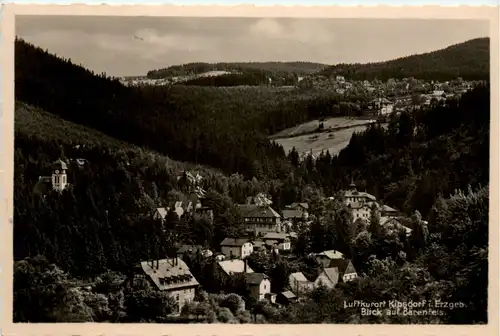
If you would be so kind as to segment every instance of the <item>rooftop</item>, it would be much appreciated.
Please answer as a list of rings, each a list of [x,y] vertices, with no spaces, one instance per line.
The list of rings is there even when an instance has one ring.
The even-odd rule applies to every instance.
[[[219,244],[222,246],[233,246],[240,247],[249,242],[249,240],[245,238],[226,238]]]
[[[178,258],[173,259],[166,259],[158,260],[158,268],[156,268],[156,260],[153,267],[149,261],[142,261],[140,265],[142,269],[151,279],[159,289],[168,291],[182,288],[198,286],[198,282],[191,273],[185,262]]]
[[[330,259],[341,259],[343,258],[343,254],[341,252],[334,250],[327,250],[317,254],[317,256],[324,256]]]
[[[283,216],[284,219],[293,218],[302,218],[303,214],[303,211],[299,210],[291,209],[284,209],[286,210],[282,210]]]
[[[307,209],[309,208],[308,203],[302,202],[294,202],[296,203],[292,203],[289,207],[293,209],[299,207],[303,207],[301,208]]]
[[[232,273],[244,273],[245,263],[243,260],[238,259],[234,259],[232,260],[219,261],[218,263],[225,273],[229,275]],[[248,265],[247,268],[247,273],[254,273],[254,272]]]
[[[281,216],[273,209],[269,206],[261,206],[254,204],[244,205],[240,204],[238,206],[243,216],[243,217],[252,218],[280,218]]]
[[[267,232],[263,237],[263,239],[268,240],[287,240],[289,235],[287,233]]]
[[[266,274],[260,273],[246,273],[245,275],[245,279],[248,284],[254,285],[258,285],[264,280],[269,278]]]
[[[295,281],[302,282],[309,282],[309,281],[304,275],[302,272],[298,272],[290,274],[290,277],[294,279]]]
[[[293,292],[289,291],[284,291],[286,292],[281,292],[281,295],[288,299],[292,299],[296,298],[296,296]]]

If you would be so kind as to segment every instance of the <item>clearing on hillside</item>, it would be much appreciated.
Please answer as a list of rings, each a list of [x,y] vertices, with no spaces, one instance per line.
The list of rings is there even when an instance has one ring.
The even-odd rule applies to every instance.
[[[270,137],[276,140],[276,138],[296,136],[306,133],[311,133],[318,129],[320,123],[324,123],[323,124],[324,129],[332,128],[347,127],[364,125],[377,121],[375,120],[366,119],[362,119],[347,117],[333,117],[323,121],[315,120],[298,125],[291,128],[286,129]]]
[[[348,145],[352,135],[355,132],[361,132],[365,130],[367,126],[365,125],[361,125],[335,131],[310,134],[303,135],[294,137],[284,138],[274,140],[283,147],[286,153],[290,152],[294,146],[300,155],[312,152],[313,155],[317,156],[323,151],[328,150],[331,155],[335,155]]]

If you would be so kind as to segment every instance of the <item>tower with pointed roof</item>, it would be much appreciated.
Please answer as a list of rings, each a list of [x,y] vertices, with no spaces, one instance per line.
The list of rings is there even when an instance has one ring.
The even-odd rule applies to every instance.
[[[52,168],[52,186],[53,190],[60,192],[61,192],[68,186],[67,175],[66,170],[67,172],[67,165],[63,160],[59,159],[53,163]]]

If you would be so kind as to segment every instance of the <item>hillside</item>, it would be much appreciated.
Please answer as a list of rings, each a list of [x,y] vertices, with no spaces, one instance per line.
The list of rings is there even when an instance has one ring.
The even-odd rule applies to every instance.
[[[185,86],[128,88],[104,75],[98,75],[21,41],[16,41],[16,98],[14,172],[14,322],[165,322],[175,302],[148,286],[113,286],[115,278],[124,279],[138,262],[176,255],[178,244],[197,244],[218,252],[222,239],[242,237],[246,222],[236,205],[259,193],[269,194],[277,211],[294,202],[308,202],[312,223],[298,229],[291,253],[274,259],[272,253],[253,253],[248,266],[269,276],[273,293],[289,290],[289,274],[297,271],[318,275],[319,265],[308,255],[334,248],[350,258],[361,276],[352,282],[338,285],[332,292],[321,287],[295,304],[262,306],[249,300],[246,286],[224,282],[214,273],[215,259],[185,253],[182,257],[210,299],[183,308],[180,316],[201,315],[203,321],[231,323],[412,323],[488,323],[488,221],[490,86],[480,85],[456,99],[393,116],[386,129],[375,124],[352,136],[346,148],[337,155],[323,153],[314,161],[308,157],[300,163],[296,149],[286,156],[282,147],[270,143],[267,136],[312,119],[360,110],[363,97],[342,97],[314,92],[272,90],[266,87],[225,88]],[[336,195],[353,181],[381,201],[402,211],[413,230],[411,235],[381,227],[377,210],[370,213],[370,225],[360,225]],[[374,302],[393,301],[395,292],[401,302],[439,299],[465,303],[465,308],[448,310],[442,316],[361,316],[358,309],[338,309],[345,302],[370,299]],[[213,210],[213,217],[198,213],[180,216],[169,210],[162,222],[151,216],[157,207],[168,207],[185,198],[189,188],[177,179],[180,168],[194,168],[202,174],[201,187],[207,191],[204,202]],[[34,185],[52,170],[51,164],[59,157],[70,163],[67,175],[70,186],[61,193],[36,194]],[[201,163],[222,169],[194,167],[176,160]],[[229,308],[246,297],[245,312]],[[90,289],[73,286],[81,279],[92,281]],[[83,168],[70,159],[87,159]],[[232,293],[230,299],[220,292]]]
[[[257,62],[239,63],[236,62],[232,63],[190,63],[182,65],[175,65],[164,69],[152,70],[147,73],[147,77],[152,79],[167,78],[174,78],[188,85],[217,86],[258,85],[266,85],[270,83],[281,86],[286,85],[294,85],[298,82],[298,77],[316,72],[326,67],[326,65],[317,63],[305,62]],[[211,72],[227,72],[220,74],[209,79],[204,75]]]
[[[315,72],[327,67],[327,65],[318,63],[308,62],[233,62],[205,63],[202,62],[198,63],[191,63],[180,65],[174,65],[166,68],[148,71],[147,76],[150,78],[161,78],[177,76],[183,76],[187,74],[199,74],[211,71],[236,71],[255,70],[270,73],[278,72],[281,73],[287,73],[306,74]]]
[[[390,78],[407,78],[411,77],[430,80],[450,80],[460,77],[466,80],[489,80],[490,46],[489,38],[477,38],[439,50],[427,53],[398,58],[390,61],[364,64],[340,64],[328,67],[320,71],[319,74],[328,76],[341,75],[349,79],[362,80],[372,80],[376,78],[380,80],[386,80]]]
[[[299,90],[280,90],[260,86],[227,88],[184,86],[161,87],[155,86],[126,87],[117,80],[108,78],[105,74],[98,75],[67,60],[57,57],[21,40],[17,40],[15,61],[16,99],[45,110],[66,120],[92,128],[117,139],[162,153],[178,161],[187,161],[221,168],[227,173],[239,172],[247,177],[253,177],[258,171],[271,176],[286,176],[288,170],[283,149],[269,142],[267,136],[325,114],[333,113],[332,106],[339,103],[341,96],[334,94],[325,95],[317,92],[303,92]],[[348,97],[353,101],[367,99],[362,97]],[[340,115],[348,112],[336,111]]]

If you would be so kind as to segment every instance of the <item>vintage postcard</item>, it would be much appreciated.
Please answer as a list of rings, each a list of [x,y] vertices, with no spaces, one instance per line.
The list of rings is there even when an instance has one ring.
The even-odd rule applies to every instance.
[[[498,330],[498,116],[498,59],[498,7],[311,7],[41,6],[4,6],[2,16],[2,192],[6,207],[2,208],[2,275],[3,331],[5,335],[52,334],[182,335],[343,333],[370,334],[495,334]]]

